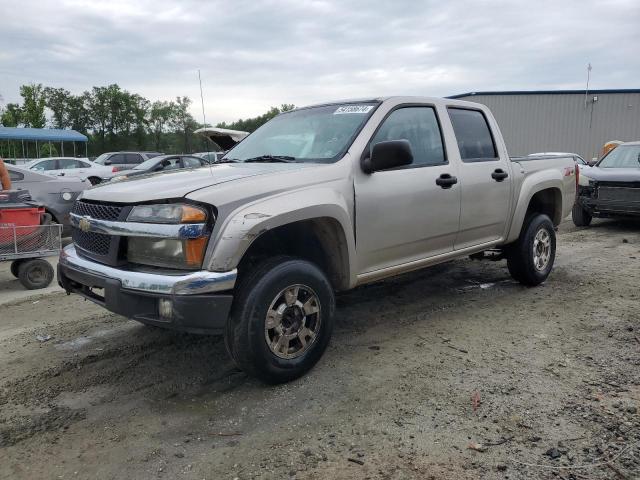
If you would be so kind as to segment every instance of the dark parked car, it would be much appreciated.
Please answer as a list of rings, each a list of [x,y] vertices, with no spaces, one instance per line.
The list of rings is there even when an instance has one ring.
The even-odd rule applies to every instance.
[[[161,155],[150,159],[136,166],[132,169],[128,170],[119,171],[117,175],[112,178],[111,181],[120,181],[132,177],[147,174],[187,168],[197,168],[205,165],[209,165],[208,161],[199,157],[188,155]]]
[[[617,217],[640,216],[640,141],[624,143],[615,148],[608,153],[594,166],[586,170],[581,169],[580,173],[578,195],[572,213],[573,222],[577,226],[589,226],[593,217]]]
[[[110,152],[104,153],[95,159],[94,162],[102,165],[114,167],[118,170],[132,169],[135,166],[149,159],[162,155],[160,152],[138,152],[129,151],[125,152]]]
[[[55,177],[10,165],[5,164],[9,173],[13,189],[20,190],[28,190],[33,201],[37,202],[43,205],[48,213],[52,215],[54,221],[65,226],[64,232],[68,230],[70,221],[69,214],[75,200],[82,191],[91,186],[91,182],[75,177]]]

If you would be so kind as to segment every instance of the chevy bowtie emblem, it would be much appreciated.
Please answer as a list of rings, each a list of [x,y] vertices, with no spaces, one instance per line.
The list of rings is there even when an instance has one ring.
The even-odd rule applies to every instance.
[[[86,217],[82,217],[84,218],[81,218],[78,225],[81,231],[85,232],[89,232],[91,225],[89,219]]]

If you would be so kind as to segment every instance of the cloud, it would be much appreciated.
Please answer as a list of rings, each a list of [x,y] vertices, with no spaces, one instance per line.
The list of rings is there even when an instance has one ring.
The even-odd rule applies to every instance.
[[[114,83],[153,100],[185,95],[194,99],[193,115],[200,118],[197,70],[201,69],[207,118],[215,122],[260,114],[273,104],[290,103],[300,105],[341,98],[402,94],[442,96],[479,90],[584,88],[587,62],[593,63],[593,88],[636,88],[640,70],[636,49],[640,42],[640,4],[636,0],[605,2],[590,1],[558,1],[516,2],[506,0],[454,1],[315,1],[284,0],[244,1],[158,0],[97,2],[85,0],[26,0],[16,3],[0,0],[4,17],[0,53],[0,93],[6,101],[18,101],[18,86],[29,81],[64,87],[78,93],[93,86]]]

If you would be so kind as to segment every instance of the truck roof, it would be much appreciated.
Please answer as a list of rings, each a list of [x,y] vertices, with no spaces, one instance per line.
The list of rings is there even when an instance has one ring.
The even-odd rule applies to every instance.
[[[446,103],[452,105],[470,106],[487,108],[486,106],[478,103],[442,97],[416,96],[399,96],[364,97],[344,99],[313,104],[297,108],[294,110],[299,110],[308,108],[338,104],[376,102],[383,102],[391,100],[406,103]]]

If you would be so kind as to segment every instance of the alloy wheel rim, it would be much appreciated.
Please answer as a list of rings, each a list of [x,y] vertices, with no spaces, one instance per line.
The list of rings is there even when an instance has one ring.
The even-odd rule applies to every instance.
[[[316,341],[321,327],[321,308],[318,296],[309,286],[297,284],[288,287],[279,292],[271,303],[267,312],[265,320],[265,339],[272,353],[280,358],[287,359],[297,358],[307,352]]]
[[[534,267],[539,271],[543,271],[548,267],[551,256],[551,237],[549,233],[546,229],[542,228],[536,233],[533,244],[533,259]]]

